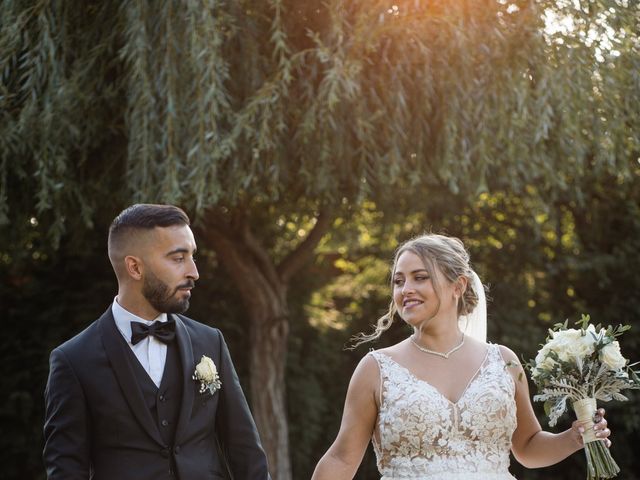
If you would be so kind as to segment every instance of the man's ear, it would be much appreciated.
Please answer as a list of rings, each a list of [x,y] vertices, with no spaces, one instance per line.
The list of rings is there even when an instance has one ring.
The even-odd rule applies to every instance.
[[[142,259],[136,256],[130,255],[124,257],[125,268],[127,273],[132,279],[137,280],[141,280],[144,269],[144,265]]]

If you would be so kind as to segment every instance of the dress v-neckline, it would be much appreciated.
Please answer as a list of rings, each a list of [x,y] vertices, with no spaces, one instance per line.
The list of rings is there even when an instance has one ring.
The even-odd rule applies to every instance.
[[[456,401],[453,401],[445,395],[436,387],[428,381],[420,378],[416,375],[408,368],[398,362],[390,356],[382,353],[381,354],[388,358],[391,362],[404,371],[417,382],[421,384],[424,384],[429,387],[445,400],[451,405],[457,407],[468,391],[470,387],[480,375],[485,367],[489,359],[491,345],[487,345],[487,350],[483,359],[479,366],[469,380],[464,389]]]

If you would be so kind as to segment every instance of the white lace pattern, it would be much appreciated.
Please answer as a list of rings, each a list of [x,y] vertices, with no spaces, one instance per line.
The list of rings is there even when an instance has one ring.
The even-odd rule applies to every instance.
[[[383,480],[511,480],[515,478],[508,472],[511,438],[516,426],[515,387],[513,379],[507,370],[498,345],[489,344],[485,360],[458,401],[453,403],[427,382],[419,379],[389,356],[379,352],[369,353],[378,361],[381,377],[381,403],[378,419],[379,441],[373,440],[379,470]]]

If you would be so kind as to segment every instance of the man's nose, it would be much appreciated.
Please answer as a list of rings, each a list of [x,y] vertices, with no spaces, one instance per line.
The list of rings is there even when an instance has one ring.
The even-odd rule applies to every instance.
[[[189,272],[187,274],[188,277],[194,280],[198,280],[199,279],[199,275],[197,267],[195,263],[192,258],[191,263],[191,268]]]

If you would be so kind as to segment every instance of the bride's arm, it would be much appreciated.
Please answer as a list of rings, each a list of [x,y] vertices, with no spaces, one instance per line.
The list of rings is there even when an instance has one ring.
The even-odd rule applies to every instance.
[[[512,437],[512,451],[516,459],[527,468],[537,468],[552,465],[559,462],[583,447],[582,439],[580,433],[582,427],[577,420],[573,422],[572,427],[558,434],[543,431],[532,407],[526,375],[516,355],[506,347],[501,346],[501,351],[504,359],[510,365],[508,369],[513,376],[516,386],[515,397],[517,412],[517,427]],[[596,425],[596,436],[603,439],[607,438],[610,433],[606,421],[603,417]],[[605,415],[604,410],[600,410],[601,416]]]
[[[342,420],[339,432],[336,439],[317,465],[311,480],[333,480],[352,479],[356,472],[361,462],[373,432],[378,411],[378,406],[376,401],[380,375],[376,361],[371,355],[365,355],[354,372],[348,388]]]

